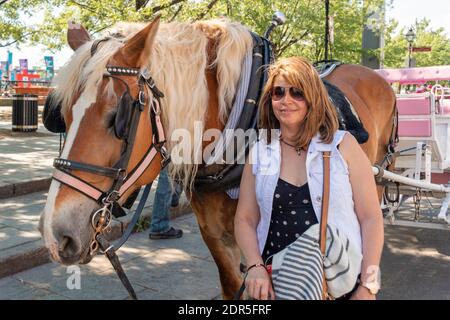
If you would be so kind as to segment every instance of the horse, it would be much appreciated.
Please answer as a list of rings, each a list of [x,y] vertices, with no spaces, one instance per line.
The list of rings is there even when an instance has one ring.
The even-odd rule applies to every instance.
[[[241,24],[222,19],[187,23],[160,23],[160,17],[146,24],[121,24],[110,32],[112,36],[101,41],[93,41],[82,26],[69,24],[68,41],[75,53],[56,78],[53,99],[62,105],[61,111],[68,134],[60,156],[68,161],[81,162],[99,167],[110,167],[120,159],[123,143],[114,133],[114,119],[120,111],[121,98],[128,89],[130,97],[141,100],[141,91],[145,93],[141,114],[127,168],[128,172],[135,168],[151,146],[155,123],[151,117],[153,89],[143,88],[136,75],[119,74],[115,77],[105,76],[106,70],[111,71],[110,66],[117,66],[150,74],[154,85],[165,95],[160,100],[160,111],[168,152],[173,154],[177,147],[170,138],[177,130],[182,129],[194,137],[194,122],[200,123],[204,130],[211,129],[223,130],[235,95],[244,56],[252,47],[252,38],[249,30]],[[237,203],[224,192],[198,192],[192,186],[197,171],[204,163],[201,156],[208,144],[199,134],[200,144],[194,144],[182,156],[191,159],[190,163],[174,163],[170,168],[170,175],[182,178],[202,236],[218,268],[223,299],[232,299],[242,283],[241,254],[234,237],[234,216]],[[52,259],[60,264],[88,263],[95,255],[89,248],[95,233],[91,225],[92,213],[100,207],[98,203],[77,190],[53,178],[51,183],[45,207],[41,215],[39,228]],[[363,66],[344,64],[325,78],[345,93],[369,134],[369,140],[361,146],[372,163],[380,161],[386,153],[392,134],[395,111],[395,96],[389,85],[373,71]],[[154,180],[161,170],[163,155],[156,151],[150,164],[118,201],[119,205],[136,190]],[[113,178],[74,168],[70,173],[99,190],[108,190],[113,182]]]

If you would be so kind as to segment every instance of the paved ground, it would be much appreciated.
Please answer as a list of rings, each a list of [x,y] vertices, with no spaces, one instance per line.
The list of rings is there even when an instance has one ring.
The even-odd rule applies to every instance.
[[[191,214],[179,217],[174,221],[173,225],[184,230],[184,235],[181,239],[167,240],[149,240],[147,232],[132,235],[124,247],[118,252],[125,271],[129,277],[140,299],[211,299],[219,296],[218,273],[207,249],[201,240],[194,216]],[[51,263],[8,277],[0,279],[0,299],[126,299],[128,295],[105,257],[99,255],[88,265],[80,266],[80,289],[67,289],[67,281],[72,274],[67,274],[67,267]]]
[[[39,126],[37,132],[13,132],[11,122],[11,109],[7,107],[0,107],[0,199],[27,193],[35,191],[48,189],[49,181],[49,177],[51,176],[53,159],[58,156],[59,144],[59,135],[51,133],[44,128],[39,118]]]
[[[47,250],[44,248],[40,233],[37,229],[41,212],[45,204],[47,192],[37,192],[13,198],[0,199],[0,278],[50,261]],[[152,187],[150,195],[144,207],[142,217],[147,225],[152,211],[154,194],[157,184],[155,183]],[[190,207],[184,194],[180,199],[180,205],[176,208],[171,209],[171,216],[176,217],[191,211]],[[121,229],[125,227],[132,217],[128,215],[113,222],[114,231],[119,237]],[[131,210],[134,211],[137,206],[137,201]]]

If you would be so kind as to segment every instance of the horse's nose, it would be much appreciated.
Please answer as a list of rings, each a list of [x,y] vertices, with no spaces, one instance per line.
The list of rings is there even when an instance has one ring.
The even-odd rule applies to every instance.
[[[61,260],[65,264],[71,264],[76,263],[80,259],[81,251],[81,244],[79,240],[74,236],[70,230],[66,230],[62,229],[64,230],[59,231],[56,237],[58,244],[58,254]]]

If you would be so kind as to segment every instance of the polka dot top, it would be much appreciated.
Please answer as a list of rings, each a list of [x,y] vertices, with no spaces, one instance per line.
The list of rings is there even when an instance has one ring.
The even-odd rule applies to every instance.
[[[318,223],[312,204],[308,184],[298,187],[285,181],[280,178],[275,189],[269,232],[262,257],[264,262],[272,255],[280,251],[293,242],[312,225]]]

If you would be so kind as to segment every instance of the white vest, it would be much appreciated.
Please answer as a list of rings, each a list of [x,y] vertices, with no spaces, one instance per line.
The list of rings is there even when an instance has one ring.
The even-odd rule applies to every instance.
[[[322,151],[331,151],[330,165],[331,169],[330,186],[330,198],[328,218],[328,224],[332,225],[344,233],[356,248],[362,253],[360,226],[355,212],[352,192],[347,165],[337,147],[342,140],[346,132],[338,130],[335,134],[331,144],[321,143],[320,136],[316,135],[311,141],[307,151],[306,164],[307,179],[313,207],[318,221],[320,222],[323,186],[323,166]],[[281,153],[279,138],[279,130],[276,135],[272,135],[272,142],[268,145],[264,139],[260,139],[253,147],[251,152],[252,170],[255,177],[256,197],[260,212],[260,219],[257,229],[257,234],[259,249],[262,255],[268,234],[272,210],[274,193],[280,175]]]

